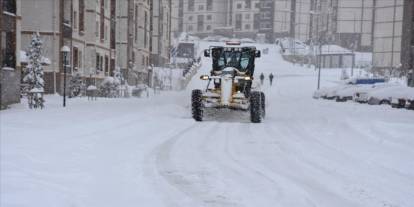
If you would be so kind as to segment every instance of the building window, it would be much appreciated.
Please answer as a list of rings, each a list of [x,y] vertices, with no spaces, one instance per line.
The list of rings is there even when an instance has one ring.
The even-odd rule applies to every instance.
[[[191,25],[188,26],[188,31],[193,31],[193,26]]]
[[[100,39],[103,40],[104,40],[105,36],[104,38],[105,32],[105,15],[104,17],[105,11],[105,1],[103,0],[101,0],[100,15]]]
[[[255,8],[258,9],[260,8],[260,3],[258,2],[259,3],[255,3]]]
[[[252,4],[251,0],[245,0],[245,7],[246,9],[250,9],[251,7],[251,2]]]
[[[97,71],[101,71],[102,69],[100,67],[100,57],[99,53],[96,53],[96,69]]]
[[[135,8],[135,42],[139,41],[138,40],[138,21],[139,23],[138,18],[138,5],[136,5]]]
[[[100,24],[98,20],[97,19],[96,24],[95,33],[96,37],[99,37],[99,26]]]
[[[237,9],[241,9],[242,8],[242,4],[240,3],[237,4]]]
[[[145,12],[144,21],[144,48],[147,48],[148,42],[147,28],[148,22],[148,16],[147,12]]]
[[[3,0],[2,3],[3,1],[2,9],[3,7],[3,11],[8,12],[14,14],[16,14],[16,0]]]
[[[207,20],[212,20],[212,15],[207,15],[206,19],[207,17]]]
[[[197,10],[201,11],[204,10],[204,5],[199,5],[199,9]]]
[[[77,47],[73,47],[73,54],[72,52],[73,56],[73,64],[72,62],[73,68],[74,70],[78,70],[79,68],[79,51]]]
[[[246,24],[245,26],[245,30],[250,30],[251,28],[250,24]]]
[[[84,24],[85,16],[85,3],[84,1],[86,0],[79,0],[79,31],[82,31],[83,33],[85,26],[85,22]]]
[[[198,15],[197,18],[197,30],[199,31],[203,31],[204,27],[204,15]]]
[[[211,25],[207,25],[206,29],[207,31],[211,31],[212,28]]]
[[[188,11],[194,11],[194,8],[195,0],[188,0]]]
[[[189,16],[188,19],[190,21],[192,21],[193,20],[193,16]]]
[[[77,22],[78,15],[76,11],[74,11],[73,16],[73,28],[76,29],[78,28],[78,20]]]
[[[105,55],[105,72],[108,76],[109,74],[109,59],[108,55]]]
[[[15,47],[15,33],[10,31],[1,31],[1,35],[0,40],[1,40],[0,57],[0,61],[1,67],[6,67],[15,68],[16,64]]]
[[[236,14],[236,19],[235,26],[236,30],[241,30],[242,28],[242,14]]]
[[[248,20],[250,19],[250,14],[245,14],[245,19]]]
[[[207,6],[207,11],[209,11],[213,10],[213,0],[207,0],[207,4],[206,2]]]

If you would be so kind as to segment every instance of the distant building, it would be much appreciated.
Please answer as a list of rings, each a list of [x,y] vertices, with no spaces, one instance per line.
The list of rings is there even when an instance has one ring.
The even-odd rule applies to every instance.
[[[21,33],[20,35],[21,25],[21,0],[0,0],[0,107],[2,108],[10,104],[16,103],[20,102],[20,82],[21,76],[20,53],[20,41]]]
[[[182,27],[182,31],[191,34],[198,35],[202,37],[212,34],[214,34],[214,29],[223,27],[227,26],[227,19],[229,14],[228,11],[228,2],[221,0],[207,0],[203,1],[195,0],[183,0],[182,5],[180,0],[179,1],[179,12],[183,11],[182,12],[182,24],[180,21],[179,27]],[[178,14],[181,16],[181,13]]]
[[[372,47],[373,9],[374,0],[361,0],[357,1],[341,0],[333,0],[333,9],[335,9],[336,18],[336,26],[334,30],[338,44],[342,46],[361,51],[372,51]]]
[[[390,71],[399,70],[406,75],[413,67],[413,53],[414,43],[413,14],[414,10],[413,1],[409,0],[395,0],[391,1],[387,0],[374,0],[374,10],[373,55],[373,68],[379,70],[386,70]]]

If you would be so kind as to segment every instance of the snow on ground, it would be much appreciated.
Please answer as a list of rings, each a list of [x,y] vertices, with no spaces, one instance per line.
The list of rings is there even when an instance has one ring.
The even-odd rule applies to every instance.
[[[247,114],[225,110],[201,123],[194,122],[191,118],[189,107],[190,90],[206,84],[196,78],[209,71],[211,66],[208,58],[203,58],[203,66],[186,91],[166,93],[149,98],[135,99],[99,99],[93,102],[83,99],[69,99],[67,108],[61,108],[61,98],[57,96],[48,96],[45,110],[28,110],[24,102],[0,113],[0,206],[44,206],[77,207],[149,206],[154,207],[233,206],[248,207],[252,206],[343,207],[355,206],[366,207],[411,207],[414,202],[414,124],[414,115],[412,111],[398,110],[383,106],[370,106],[353,103],[339,103],[311,99],[316,86],[316,71],[311,68],[302,68],[283,61],[272,45],[259,45],[258,48],[270,48],[270,55],[265,55],[257,62],[256,75],[274,73],[277,81],[271,88],[267,82],[264,87],[267,97],[267,117],[263,124],[251,124]],[[340,70],[322,70],[322,86],[336,85],[340,76]]]

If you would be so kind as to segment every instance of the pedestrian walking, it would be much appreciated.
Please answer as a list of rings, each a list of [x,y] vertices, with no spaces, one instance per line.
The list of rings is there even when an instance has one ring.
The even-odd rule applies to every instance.
[[[270,86],[272,86],[274,76],[271,72],[269,76]]]
[[[264,75],[262,72],[260,76],[261,85],[263,85],[265,76]]]

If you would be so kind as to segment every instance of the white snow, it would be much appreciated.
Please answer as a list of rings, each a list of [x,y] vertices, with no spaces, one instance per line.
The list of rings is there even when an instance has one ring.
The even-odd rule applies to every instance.
[[[222,206],[329,207],[412,207],[414,202],[414,115],[412,111],[394,109],[384,106],[371,106],[352,103],[347,104],[311,99],[317,84],[317,72],[312,68],[304,68],[285,62],[277,51],[277,46],[258,44],[258,48],[270,48],[269,55],[263,55],[256,65],[256,75],[273,73],[276,77],[271,88],[267,82],[262,87],[267,96],[267,116],[262,124],[251,124],[247,113],[222,110],[202,123],[193,122],[190,113],[190,96],[192,88],[204,88],[206,83],[197,78],[202,74],[207,74],[211,68],[210,58],[202,58],[203,65],[185,91],[164,93],[150,98],[104,99],[89,101],[85,98],[68,99],[67,108],[61,108],[62,98],[58,96],[46,96],[46,107],[42,110],[28,110],[25,101],[7,110],[0,112],[0,206],[19,206],[42,207],[48,206],[71,207],[102,207],[127,206],[166,207]],[[322,86],[333,86],[338,84],[341,70],[322,70]],[[200,50],[208,47],[209,43],[202,43]]]

